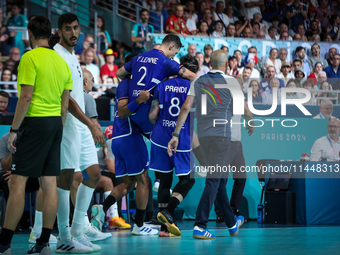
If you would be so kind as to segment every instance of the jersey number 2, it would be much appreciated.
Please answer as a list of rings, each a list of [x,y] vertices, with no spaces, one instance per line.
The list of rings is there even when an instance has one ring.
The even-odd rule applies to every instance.
[[[141,86],[145,86],[145,83],[142,83],[142,82],[144,79],[146,75],[147,70],[146,67],[142,66],[138,71],[139,72],[144,71],[143,75],[142,76],[138,82],[137,81],[137,85]]]

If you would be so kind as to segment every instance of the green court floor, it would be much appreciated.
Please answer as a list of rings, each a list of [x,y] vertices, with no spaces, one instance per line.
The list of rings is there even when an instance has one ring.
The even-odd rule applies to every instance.
[[[145,237],[131,236],[130,231],[112,231],[112,238],[95,243],[102,247],[102,251],[91,254],[132,254],[136,255],[141,254],[146,254],[150,255],[157,254],[177,254],[247,254],[276,255],[285,254],[289,255],[318,254],[325,255],[340,254],[340,226],[321,226],[277,225],[264,225],[260,227],[254,222],[246,222],[241,228],[238,235],[231,238],[224,224],[217,224],[214,222],[209,222],[209,228],[216,236],[216,240],[200,240],[192,238],[192,231],[193,221],[183,221],[178,224],[182,230],[182,236],[174,238]],[[12,255],[26,254],[29,247],[28,240],[28,234],[16,234],[13,239],[12,246]],[[54,254],[55,245],[51,245]]]

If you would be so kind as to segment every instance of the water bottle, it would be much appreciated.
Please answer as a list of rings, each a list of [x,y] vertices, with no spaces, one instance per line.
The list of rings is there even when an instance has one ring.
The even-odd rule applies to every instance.
[[[262,224],[263,222],[263,206],[262,204],[258,204],[258,207],[257,212],[258,210],[257,218],[257,222],[258,224]]]

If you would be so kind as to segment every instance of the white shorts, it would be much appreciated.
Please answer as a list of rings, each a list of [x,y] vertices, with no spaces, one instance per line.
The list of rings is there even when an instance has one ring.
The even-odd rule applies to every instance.
[[[68,131],[64,130],[63,135],[61,146],[61,170],[66,169],[75,169],[75,172],[81,171],[93,165],[98,164],[97,151],[93,139],[91,132],[86,127],[86,131],[80,132]]]

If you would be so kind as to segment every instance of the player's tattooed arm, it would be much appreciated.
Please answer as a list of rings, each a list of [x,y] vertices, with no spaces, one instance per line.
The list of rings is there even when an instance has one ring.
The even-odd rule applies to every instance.
[[[118,70],[117,69],[116,76],[122,80],[128,75],[131,74],[125,70],[124,66],[122,67]]]
[[[182,67],[179,71],[178,75],[182,77],[191,81],[193,81],[197,76],[197,75],[184,67]]]
[[[160,109],[159,106],[159,102],[156,98],[155,100],[153,100],[150,108],[149,115],[149,120],[153,125],[157,121],[159,110]]]

